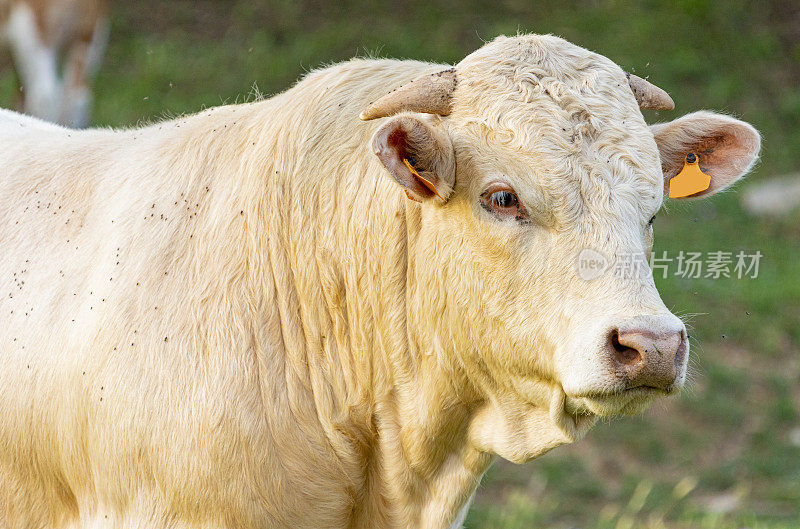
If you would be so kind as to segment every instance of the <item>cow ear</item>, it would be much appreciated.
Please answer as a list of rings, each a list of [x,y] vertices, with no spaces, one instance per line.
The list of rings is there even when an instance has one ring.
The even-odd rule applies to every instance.
[[[421,202],[432,199],[445,203],[452,192],[455,180],[455,158],[452,144],[447,133],[438,126],[430,121],[407,115],[400,115],[390,119],[379,128],[372,138],[373,151],[395,181],[402,186],[408,198]]]
[[[690,198],[702,198],[710,196],[730,186],[750,170],[757,159],[760,148],[760,136],[757,130],[749,124],[727,116],[705,111],[701,111],[686,115],[676,120],[667,123],[650,126],[659,150],[664,178],[664,195],[668,196],[669,182],[683,169],[687,154],[693,153],[698,157],[700,170],[710,177],[710,184],[708,188],[690,196]]]

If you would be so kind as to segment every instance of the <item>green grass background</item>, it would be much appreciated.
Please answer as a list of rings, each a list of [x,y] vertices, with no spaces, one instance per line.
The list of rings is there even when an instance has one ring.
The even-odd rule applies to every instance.
[[[759,1],[470,0],[451,2],[436,0],[371,1],[120,0],[114,5],[110,46],[96,83],[95,124],[106,126],[127,126],[251,97],[256,90],[268,95],[283,90],[309,69],[362,54],[454,62],[496,35],[523,32],[552,33],[600,53],[668,90],[676,102],[676,111],[660,115],[647,111],[648,121],[668,120],[703,107],[733,114],[753,123],[763,134],[762,158],[748,182],[800,169],[800,9],[797,2]],[[656,251],[760,251],[764,254],[758,279],[657,279],[665,302],[678,314],[691,314],[693,343],[690,386],[680,397],[657,404],[643,415],[600,423],[585,439],[520,467],[499,461],[486,476],[466,524],[470,528],[729,528],[800,529],[800,213],[776,220],[749,218],[740,207],[736,190],[713,200],[668,206],[656,219]],[[0,104],[9,106],[15,97],[9,71],[0,72]]]

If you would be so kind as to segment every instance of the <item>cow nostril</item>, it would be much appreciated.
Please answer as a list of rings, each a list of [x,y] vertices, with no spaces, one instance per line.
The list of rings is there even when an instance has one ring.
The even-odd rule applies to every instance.
[[[609,336],[610,347],[613,351],[615,360],[619,363],[625,365],[634,365],[640,363],[642,359],[641,353],[635,349],[621,344],[619,340],[619,333],[617,329],[614,329]]]

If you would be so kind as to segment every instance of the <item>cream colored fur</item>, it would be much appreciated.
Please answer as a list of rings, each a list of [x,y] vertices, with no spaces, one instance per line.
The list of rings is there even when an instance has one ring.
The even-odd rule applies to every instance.
[[[457,65],[459,83],[450,117],[418,116],[453,139],[456,183],[447,203],[409,201],[370,151],[370,138],[382,121],[361,123],[358,113],[389,89],[444,66],[409,61],[355,60],[314,72],[290,90],[266,101],[218,108],[140,129],[71,131],[5,112],[0,115],[0,224],[3,327],[0,333],[0,527],[230,528],[235,527],[335,528],[446,527],[463,519],[466,504],[495,455],[522,462],[582,436],[597,416],[641,409],[652,397],[620,395],[618,382],[598,360],[607,326],[623,318],[643,318],[656,326],[673,321],[650,280],[625,282],[609,278],[586,284],[575,275],[575,256],[582,247],[646,251],[653,240],[645,223],[661,205],[663,185],[657,147],[619,68],[610,61],[554,37],[522,36],[492,41]],[[495,178],[509,178],[536,220],[526,225],[497,221],[481,210],[476,199],[486,183]]]

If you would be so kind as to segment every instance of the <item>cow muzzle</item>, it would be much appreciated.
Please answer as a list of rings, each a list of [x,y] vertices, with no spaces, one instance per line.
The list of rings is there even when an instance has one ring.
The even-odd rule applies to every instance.
[[[685,377],[688,352],[688,338],[684,325],[673,316],[663,319],[655,317],[628,320],[610,330],[606,343],[605,355],[618,380],[624,381],[624,390],[644,389],[661,391],[671,393],[680,388]]]
[[[626,415],[640,413],[658,397],[676,394],[685,382],[689,351],[688,336],[683,322],[671,313],[665,312],[658,314],[648,314],[626,319],[613,317],[597,323],[597,327],[589,332],[594,336],[593,345],[567,349],[575,352],[556,357],[561,359],[560,381],[567,396],[565,410],[571,415],[588,414],[603,416]]]

